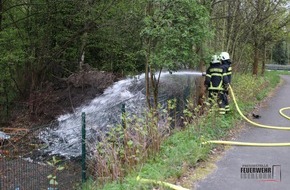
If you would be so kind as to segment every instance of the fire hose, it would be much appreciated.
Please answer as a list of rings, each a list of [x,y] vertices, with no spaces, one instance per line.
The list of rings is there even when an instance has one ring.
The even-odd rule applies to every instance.
[[[166,182],[160,181],[149,179],[140,178],[138,175],[137,180],[138,181],[140,181],[142,183],[151,183],[160,185],[166,187],[168,187],[175,190],[189,190],[189,189],[181,187],[182,186],[179,186],[172,184]]]
[[[290,142],[280,143],[264,143],[244,142],[229,141],[215,140],[212,140],[208,141],[202,143],[204,144],[220,144],[229,145],[246,146],[265,147],[273,147],[286,146],[290,146]],[[229,89],[233,99],[236,108],[238,112],[241,116],[244,119],[248,122],[255,126],[263,128],[281,130],[290,130],[290,127],[288,127],[274,126],[261,124],[254,122],[246,117],[242,112],[239,107],[236,100],[235,95],[231,87],[229,85]],[[145,179],[138,176],[136,181],[140,181],[142,183],[150,183],[157,184],[163,186],[168,187],[175,190],[190,190],[179,186],[165,182],[149,179]],[[283,113],[284,110],[290,109],[290,107],[280,108],[279,112],[283,117],[289,120],[290,120],[290,117]]]
[[[259,143],[245,142],[227,141],[215,140],[212,140],[208,141],[202,143],[204,144],[221,144],[228,145],[247,146],[262,146],[266,147],[283,146],[290,146],[290,142],[280,143]],[[290,130],[290,127],[288,127],[274,126],[261,124],[254,122],[246,117],[241,111],[237,103],[235,95],[230,85],[229,88],[231,94],[236,108],[238,112],[242,117],[244,119],[248,122],[257,127],[265,128],[269,129],[284,130]],[[289,120],[290,120],[290,117],[284,114],[283,111],[289,109],[290,109],[290,107],[280,108],[279,112],[283,117]]]

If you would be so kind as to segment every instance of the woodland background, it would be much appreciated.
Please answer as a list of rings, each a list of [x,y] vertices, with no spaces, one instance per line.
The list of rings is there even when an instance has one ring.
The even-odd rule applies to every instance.
[[[154,94],[158,84],[158,78],[152,75],[156,71],[186,68],[204,71],[212,54],[227,50],[230,54],[235,72],[251,73],[258,76],[263,74],[266,63],[289,64],[290,52],[290,31],[289,1],[283,0],[154,0],[59,0],[0,0],[0,109],[1,124],[8,125],[19,117],[18,109],[26,113],[27,118],[36,122],[52,121],[56,115],[72,110],[78,105],[101,93],[108,86],[120,78],[145,72],[147,77],[147,95]]]

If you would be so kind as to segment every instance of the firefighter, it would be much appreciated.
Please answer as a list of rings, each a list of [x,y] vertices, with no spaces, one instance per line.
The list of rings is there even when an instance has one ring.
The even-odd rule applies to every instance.
[[[228,52],[222,52],[220,55],[221,61],[223,66],[225,70],[225,74],[228,78],[229,84],[231,84],[232,72],[231,62],[230,57]],[[225,100],[225,108],[226,112],[229,112],[230,110],[228,93],[228,89],[226,89],[224,90]]]
[[[228,78],[225,74],[225,69],[221,63],[219,56],[215,55],[214,55],[211,60],[210,65],[206,72],[206,76],[204,84],[206,88],[208,91],[208,96],[210,100],[216,99],[219,107],[219,112],[222,116],[226,113],[225,108],[225,97],[224,92],[226,88],[227,88],[229,83]]]

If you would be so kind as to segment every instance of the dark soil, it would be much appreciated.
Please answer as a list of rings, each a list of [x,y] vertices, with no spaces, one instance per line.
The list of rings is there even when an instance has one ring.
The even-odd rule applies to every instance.
[[[4,132],[11,136],[9,142],[2,142],[2,147],[0,141],[0,155],[4,153],[16,155],[17,154],[23,155],[30,152],[39,147],[41,143],[35,137],[40,130],[47,127],[53,127],[57,117],[66,113],[72,113],[78,107],[89,102],[96,97],[103,93],[105,89],[113,84],[118,78],[113,74],[94,70],[93,68],[88,70],[83,70],[77,73],[75,73],[64,79],[59,79],[57,82],[53,83],[48,82],[43,85],[42,90],[34,91],[26,101],[22,101],[22,103],[15,104],[11,118],[0,131]]]
[[[94,70],[90,70],[86,71],[82,71],[75,73],[64,79],[60,79],[54,83],[47,82],[42,85],[42,90],[35,91],[31,93],[29,99],[15,104],[15,108],[11,118],[6,124],[6,127],[10,127],[17,128],[15,127],[25,128],[48,123],[55,120],[57,116],[67,113],[74,112],[74,109],[82,105],[87,103],[94,98],[103,93],[104,89],[113,84],[118,79],[115,74],[110,73],[102,72]]]

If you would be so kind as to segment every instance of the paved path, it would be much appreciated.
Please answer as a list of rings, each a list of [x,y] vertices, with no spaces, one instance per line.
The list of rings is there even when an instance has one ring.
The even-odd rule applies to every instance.
[[[250,147],[234,146],[227,151],[226,151],[222,159],[217,162],[217,169],[205,179],[199,182],[195,185],[195,189],[200,190],[290,190],[290,146],[286,147]],[[281,76],[284,81],[283,85],[278,89],[274,95],[270,98],[265,107],[261,108],[258,114],[262,116],[261,118],[255,121],[266,125],[285,126],[290,127],[290,121],[280,116],[279,109],[286,107],[290,107],[290,76]],[[246,128],[235,141],[252,142],[290,142],[290,131],[282,130],[265,129],[257,127],[253,127],[251,124],[247,124]],[[271,169],[274,175],[274,180],[253,179],[241,179],[241,173],[242,167],[249,168],[259,167],[259,165],[268,165]],[[290,115],[290,111],[288,110],[283,111],[286,115]]]

